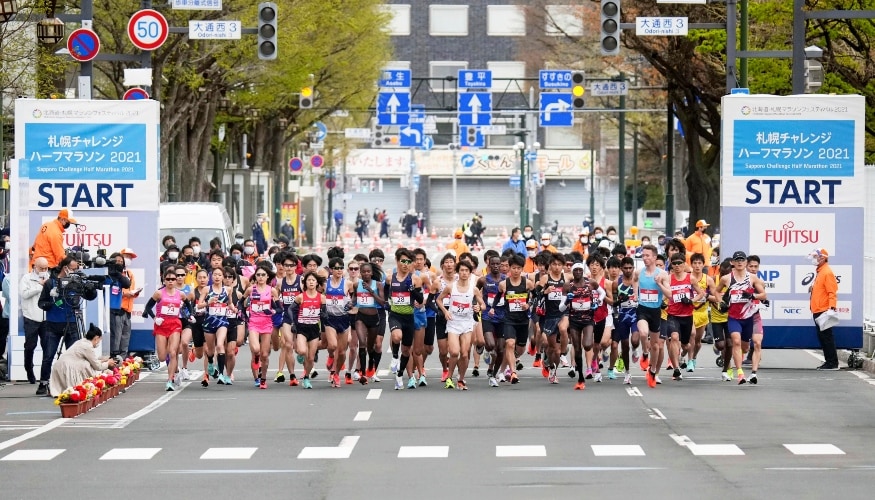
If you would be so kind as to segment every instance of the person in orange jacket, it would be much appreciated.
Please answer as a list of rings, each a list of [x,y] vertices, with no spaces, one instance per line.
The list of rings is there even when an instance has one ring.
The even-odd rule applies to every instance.
[[[56,219],[45,223],[41,227],[32,245],[30,254],[31,258],[29,267],[33,267],[34,260],[39,257],[46,257],[50,269],[56,267],[59,263],[66,255],[63,244],[63,239],[64,231],[72,224],[78,223],[70,210],[66,209],[60,210]]]
[[[468,247],[463,240],[464,234],[462,230],[458,229],[454,233],[454,240],[447,247],[447,251],[454,251],[457,257],[457,258],[462,254],[470,251]]]
[[[826,249],[819,248],[809,253],[809,258],[816,267],[816,276],[813,283],[809,288],[810,296],[810,309],[815,320],[829,310],[836,311],[837,301],[838,282],[834,273],[828,263],[828,253]],[[822,370],[839,370],[839,365],[832,327],[821,330],[815,321],[818,339],[821,345],[825,362],[817,369]]]
[[[572,252],[578,252],[583,255],[584,261],[588,258],[589,244],[589,229],[585,227],[578,233],[578,240],[574,242],[572,248]]]

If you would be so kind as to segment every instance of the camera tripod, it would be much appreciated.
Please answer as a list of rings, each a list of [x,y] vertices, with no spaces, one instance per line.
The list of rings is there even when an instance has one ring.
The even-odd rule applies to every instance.
[[[81,308],[77,308],[73,310],[76,328],[75,335],[71,344],[85,337],[86,331],[84,323],[84,320]],[[68,321],[64,331],[64,337],[61,342],[59,342],[57,351],[54,359],[59,359],[63,351],[66,347],[66,339],[70,328],[70,324]]]

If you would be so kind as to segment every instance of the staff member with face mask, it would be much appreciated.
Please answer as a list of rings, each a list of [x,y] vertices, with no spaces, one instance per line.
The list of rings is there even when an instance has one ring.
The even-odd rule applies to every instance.
[[[33,358],[38,341],[42,350],[46,350],[44,322],[45,318],[45,312],[39,308],[38,300],[44,284],[49,277],[49,269],[46,257],[37,257],[33,264],[32,272],[23,275],[19,283],[19,293],[21,300],[25,336],[24,353],[24,366],[29,384],[36,384],[36,379],[33,369]]]
[[[58,264],[66,255],[63,244],[63,239],[64,231],[72,224],[78,223],[69,209],[62,209],[55,220],[44,223],[41,227],[37,235],[31,248],[31,256],[30,267],[33,267],[35,259],[39,257],[45,257],[49,267],[56,267]]]

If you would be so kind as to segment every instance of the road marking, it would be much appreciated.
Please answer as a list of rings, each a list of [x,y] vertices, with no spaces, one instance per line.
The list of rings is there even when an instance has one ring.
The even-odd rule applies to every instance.
[[[520,446],[496,446],[496,457],[546,457],[546,448],[542,445],[522,445]]]
[[[100,460],[148,460],[154,457],[162,448],[114,448],[100,457]]]
[[[397,458],[448,458],[449,446],[400,446]]]
[[[14,446],[31,438],[40,435],[53,429],[65,423],[70,419],[58,418],[40,427],[22,435],[0,443],[0,450],[2,450]]]
[[[655,408],[649,408],[648,411],[650,418],[658,420],[665,420],[666,418],[659,409]]]
[[[839,470],[839,468],[823,467],[774,467],[770,468],[764,468],[764,470],[781,471],[820,471]]]
[[[359,439],[359,436],[345,436],[337,447],[304,447],[297,457],[299,459],[348,459],[350,456]]]
[[[795,455],[843,455],[846,453],[837,447],[831,444],[784,444],[783,446]]]
[[[591,447],[595,456],[645,456],[645,453],[639,445],[591,445]]]
[[[257,449],[257,448],[240,447],[242,448],[210,448],[203,453],[199,459],[250,459]]]
[[[52,414],[56,415],[57,411],[56,410],[52,411],[51,410],[49,411],[36,411],[14,412],[10,412],[5,414],[8,415],[19,415],[40,414]]]
[[[743,451],[734,444],[698,444],[692,443],[687,445],[687,447],[695,456],[738,456],[745,455]]]
[[[138,419],[150,413],[160,407],[179,394],[193,382],[188,381],[183,383],[174,391],[167,392],[159,398],[143,408],[134,413],[120,419],[112,428],[123,428]]]
[[[665,470],[665,467],[613,467],[595,466],[585,467],[587,466],[575,467],[512,467],[504,468],[501,470],[514,472],[519,471],[542,472],[577,472],[581,471],[588,472],[636,471],[657,470]]]
[[[687,435],[682,435],[670,434],[671,439],[675,441],[679,446],[686,447],[692,444],[694,444],[691,439],[686,436]]]
[[[298,473],[321,472],[318,470],[273,470],[251,469],[222,469],[220,470],[162,470],[157,472],[164,474],[248,474],[273,474]]]
[[[850,371],[850,373],[856,376],[870,385],[871,385],[875,386],[875,379],[872,378],[867,374],[863,372],[854,370],[855,371]]]
[[[382,391],[382,389],[370,389],[366,397],[367,400],[376,400],[380,398]]]
[[[641,397],[643,396],[639,389],[636,387],[628,387],[627,386],[626,391],[629,396],[636,397]]]
[[[46,461],[51,460],[65,451],[65,449],[35,449],[31,450],[17,450],[2,458],[0,461]]]
[[[354,421],[369,421],[370,417],[371,417],[372,413],[371,411],[360,411],[354,416]]]
[[[385,377],[389,376],[390,370],[386,369],[381,369],[383,370],[378,370],[377,375],[377,376],[381,377]]]

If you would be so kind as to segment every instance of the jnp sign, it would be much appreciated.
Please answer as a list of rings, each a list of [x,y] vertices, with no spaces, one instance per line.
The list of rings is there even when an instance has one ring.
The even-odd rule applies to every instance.
[[[760,277],[765,281],[772,307],[763,312],[766,347],[819,348],[808,302],[808,287],[813,280],[815,268],[805,258],[814,248],[824,248],[830,253],[829,262],[839,280],[837,307],[841,322],[834,330],[837,344],[840,348],[862,347],[863,279],[852,279],[863,272],[863,249],[865,180],[864,163],[864,98],[860,96],[814,96],[731,95],[723,97],[722,166],[722,256],[739,249],[761,257]]]
[[[10,188],[11,204],[10,215],[13,244],[11,269],[14,285],[28,271],[29,249],[41,224],[56,218],[61,208],[72,209],[78,224],[67,229],[63,243],[66,248],[83,247],[95,257],[98,250],[106,250],[107,256],[128,246],[138,253],[130,268],[135,277],[136,288],[145,288],[133,307],[131,349],[138,350],[148,346],[138,346],[136,339],[151,331],[151,321],[143,321],[142,310],[148,297],[158,286],[158,216],[160,185],[159,160],[159,103],[149,100],[107,101],[17,99],[15,105],[15,154],[17,167],[11,170]],[[20,324],[18,286],[12,286],[10,325],[13,338],[11,372],[14,379],[25,379],[22,360],[23,340]],[[88,304],[86,320],[107,327],[105,307],[97,305],[96,301]],[[104,335],[104,350],[108,349],[110,337]],[[34,363],[41,361],[38,353]]]

